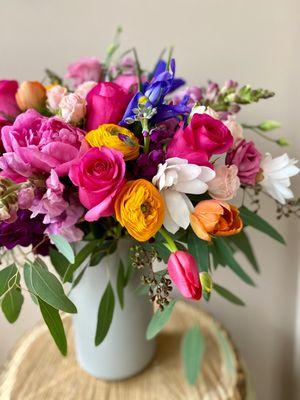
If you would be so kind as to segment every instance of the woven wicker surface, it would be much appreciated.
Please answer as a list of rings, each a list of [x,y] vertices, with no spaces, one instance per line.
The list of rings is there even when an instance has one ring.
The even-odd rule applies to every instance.
[[[156,356],[150,365],[140,374],[127,380],[108,383],[89,376],[78,367],[75,359],[70,318],[65,318],[64,322],[70,345],[68,357],[62,358],[56,349],[44,325],[39,325],[24,337],[20,341],[0,376],[0,400],[127,400],[197,400],[216,400],[245,399],[245,374],[238,356],[228,335],[211,316],[198,308],[180,302],[177,303],[170,321],[167,326],[159,336]],[[180,359],[180,342],[183,332],[195,322],[199,324],[206,341],[206,347],[200,376],[195,386],[190,386],[185,382]]]

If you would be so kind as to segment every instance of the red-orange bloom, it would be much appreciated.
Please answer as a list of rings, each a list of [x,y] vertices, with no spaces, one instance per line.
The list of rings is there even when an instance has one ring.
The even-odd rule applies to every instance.
[[[230,236],[239,233],[243,227],[243,222],[239,215],[239,211],[235,206],[222,201],[214,200],[205,200],[198,203],[194,211],[190,216],[191,225],[196,235],[200,238],[207,241],[211,241],[212,235],[217,236]]]

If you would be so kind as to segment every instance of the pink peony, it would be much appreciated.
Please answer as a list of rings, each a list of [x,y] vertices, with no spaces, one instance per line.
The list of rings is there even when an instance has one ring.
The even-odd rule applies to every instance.
[[[253,185],[255,184],[256,176],[259,171],[260,167],[260,163],[262,158],[261,153],[256,149],[255,144],[251,141],[241,140],[238,145],[231,150],[226,156],[225,162],[229,165],[236,165],[238,169],[238,176],[241,182],[245,184]]]
[[[47,105],[50,111],[55,112],[59,109],[59,105],[62,99],[67,93],[67,89],[64,87],[60,85],[56,85],[48,89],[46,93],[47,97]]]
[[[168,261],[168,272],[171,279],[184,297],[195,300],[200,300],[202,293],[202,288],[199,276],[199,273],[196,261],[192,255],[185,251],[178,250],[171,254]]]
[[[74,93],[70,93],[62,98],[61,103],[60,101],[59,108],[60,114],[62,118],[65,122],[74,124],[75,125],[79,124],[85,116],[86,112],[86,100],[80,97]]]
[[[129,102],[132,96],[120,86],[112,82],[101,82],[88,93],[87,98],[87,131],[96,129],[102,124],[110,123],[117,124],[122,118]]]
[[[75,186],[79,186],[79,197],[82,204],[89,210],[85,216],[86,221],[93,221],[97,220],[101,217],[114,215],[114,211],[113,207],[116,194],[124,183],[125,169],[125,163],[121,152],[103,146],[99,148],[97,147],[90,148],[81,158],[78,162],[71,167],[69,176]]]
[[[13,118],[14,118],[21,112],[16,102],[15,96],[18,89],[18,82],[14,80],[0,80],[0,117],[7,119],[6,117]]]
[[[84,137],[83,131],[77,129],[55,117],[48,118],[41,116],[36,110],[29,110],[18,116],[12,126],[6,126],[2,128],[2,140],[4,148],[6,152],[0,158],[0,166],[4,172],[4,175],[14,180],[20,181],[20,177],[29,177],[36,173],[50,172],[54,168],[59,176],[67,175],[71,164],[78,157],[81,146],[87,146],[85,142],[81,143]]]
[[[240,185],[240,181],[237,175],[238,173],[238,168],[234,165],[228,166],[224,165],[220,165],[215,168],[216,175],[214,179],[208,182],[208,187],[209,193],[213,198],[218,200],[225,201],[232,199],[235,196]]]
[[[70,65],[69,64],[67,75],[66,73],[66,78],[72,79],[74,82],[75,87],[76,87],[84,82],[89,81],[99,81],[101,76],[102,68],[100,63],[97,58],[91,57],[83,57],[77,61]]]
[[[168,146],[167,151],[167,158],[178,157],[186,159],[191,163],[201,165],[208,164],[209,158],[215,154],[221,154],[227,151],[233,144],[233,138],[228,128],[220,121],[204,113],[205,114],[194,114],[190,123],[186,128],[181,127],[176,133],[174,137]]]
[[[81,84],[76,88],[75,93],[76,94],[80,97],[84,99],[86,99],[86,98],[88,94],[98,83],[94,81],[87,81]]]

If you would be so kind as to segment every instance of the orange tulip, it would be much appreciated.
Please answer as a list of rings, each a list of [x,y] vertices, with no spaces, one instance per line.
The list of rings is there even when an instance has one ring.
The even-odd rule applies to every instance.
[[[193,213],[191,213],[190,218],[191,225],[196,235],[200,238],[207,241],[211,241],[212,235],[217,236],[228,236],[236,234],[240,232],[243,226],[243,223],[239,215],[239,210],[234,206],[225,202],[216,200],[205,200],[198,203]]]
[[[46,98],[46,90],[44,86],[40,82],[34,81],[24,81],[20,86],[16,94],[16,101],[19,107],[22,111],[26,111],[26,110],[31,108],[35,109],[39,111],[45,106]]]

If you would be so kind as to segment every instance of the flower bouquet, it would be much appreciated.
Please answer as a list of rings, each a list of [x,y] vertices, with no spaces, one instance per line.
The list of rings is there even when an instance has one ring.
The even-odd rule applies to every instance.
[[[175,76],[175,62],[171,52],[160,56],[153,71],[148,72],[141,67],[134,48],[117,58],[119,39],[118,34],[107,52],[106,60],[102,63],[97,58],[83,58],[69,66],[64,80],[48,69],[43,82],[0,80],[1,175],[0,180],[0,241],[1,249],[0,298],[2,311],[9,322],[16,322],[22,307],[24,291],[28,291],[38,307],[61,353],[67,354],[67,343],[60,311],[77,315],[74,319],[79,362],[94,375],[110,379],[125,377],[138,371],[151,359],[154,349],[152,340],[168,321],[175,304],[174,287],[184,298],[198,301],[203,297],[207,302],[215,292],[236,304],[243,305],[243,300],[213,281],[213,271],[221,265],[226,266],[248,285],[254,285],[252,278],[235,259],[236,252],[243,252],[257,273],[259,269],[247,233],[253,227],[283,244],[285,239],[258,214],[260,194],[274,199],[278,217],[299,213],[299,200],[294,200],[289,178],[299,173],[296,162],[286,154],[273,158],[270,153],[263,155],[255,145],[255,134],[281,146],[288,144],[284,138],[274,139],[267,133],[281,126],[271,119],[254,125],[238,122],[236,117],[242,106],[272,97],[274,92],[239,85],[230,79],[221,86],[211,81],[205,87],[195,86],[182,88],[186,81]],[[196,326],[183,337],[183,354],[184,366],[189,382],[194,383],[197,376],[203,343],[200,330]],[[119,343],[123,348],[121,357],[112,353]],[[157,306],[154,315],[146,295]],[[42,257],[49,255],[55,272]],[[124,363],[122,371],[115,373],[121,358]],[[97,371],[104,360],[106,371]],[[187,357],[192,347],[195,357]]]

